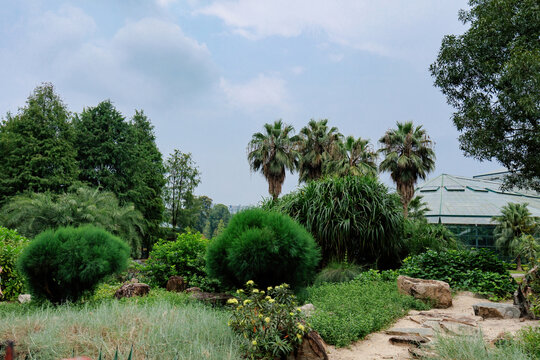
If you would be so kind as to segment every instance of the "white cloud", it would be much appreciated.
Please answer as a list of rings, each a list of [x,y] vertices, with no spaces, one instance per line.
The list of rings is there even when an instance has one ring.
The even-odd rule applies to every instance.
[[[418,32],[426,28],[426,22],[434,24],[441,20],[441,16],[451,14],[442,18],[446,22],[450,17],[454,22],[460,5],[449,1],[418,0],[414,1],[392,0],[375,1],[371,0],[287,0],[257,1],[247,0],[232,0],[228,1],[216,1],[195,11],[195,13],[218,17],[235,33],[250,39],[259,39],[272,36],[295,37],[304,34],[309,34],[322,40],[378,54],[395,56],[404,53],[415,53],[410,49],[418,41]]]
[[[223,78],[220,81],[220,86],[230,104],[235,107],[249,111],[253,111],[264,108],[277,108],[282,110],[286,110],[290,107],[288,102],[289,96],[286,86],[285,80],[277,76],[271,76],[260,74],[244,83],[238,83],[234,84]]]
[[[166,7],[172,4],[177,2],[179,0],[156,0],[156,2],[159,6],[164,7]]]
[[[332,53],[328,55],[329,59],[333,62],[341,62],[344,58],[344,54],[340,53]]]
[[[295,75],[300,75],[304,73],[306,69],[304,67],[300,66],[295,66],[291,68],[291,72]]]

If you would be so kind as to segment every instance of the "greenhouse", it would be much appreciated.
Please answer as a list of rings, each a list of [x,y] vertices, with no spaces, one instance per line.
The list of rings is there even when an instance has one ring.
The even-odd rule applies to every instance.
[[[493,233],[495,226],[492,220],[493,216],[500,215],[501,208],[508,203],[527,203],[532,216],[540,217],[540,194],[532,191],[522,190],[505,191],[501,190],[503,172],[479,175],[472,178],[443,174],[426,182],[416,189],[415,194],[423,197],[422,201],[426,203],[429,210],[425,215],[430,223],[441,223],[445,225],[460,238],[465,245],[480,248],[493,248],[495,244]]]

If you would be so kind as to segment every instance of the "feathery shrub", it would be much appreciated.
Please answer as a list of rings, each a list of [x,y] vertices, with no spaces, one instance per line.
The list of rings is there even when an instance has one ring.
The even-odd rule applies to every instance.
[[[207,269],[209,275],[221,281],[223,285],[239,288],[249,280],[253,280],[262,287],[272,286],[283,283],[289,283],[293,289],[307,284],[312,280],[320,258],[320,252],[313,238],[307,231],[288,216],[259,209],[250,209],[238,213],[230,220],[229,224],[222,234],[210,242],[207,252]]]
[[[85,292],[94,289],[97,284],[108,275],[114,274],[122,271],[127,267],[130,250],[128,244],[103,229],[90,225],[76,228],[68,227],[45,231],[30,242],[19,258],[18,267],[26,279],[31,292],[36,298],[44,298],[54,303],[77,300]]]

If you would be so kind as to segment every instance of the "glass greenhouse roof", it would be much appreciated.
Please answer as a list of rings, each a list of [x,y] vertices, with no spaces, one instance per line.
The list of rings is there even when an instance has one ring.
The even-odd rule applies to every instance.
[[[430,180],[416,188],[415,195],[421,195],[429,210],[426,214],[428,221],[433,223],[454,224],[473,224],[484,225],[493,224],[490,218],[500,214],[500,209],[508,203],[528,203],[528,208],[532,215],[540,217],[540,194],[535,192],[518,190],[505,191],[501,190],[501,182],[475,178],[470,178],[443,174]]]

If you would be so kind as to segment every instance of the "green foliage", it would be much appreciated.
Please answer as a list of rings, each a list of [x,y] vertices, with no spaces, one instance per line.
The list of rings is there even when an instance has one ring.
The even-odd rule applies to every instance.
[[[354,279],[361,282],[376,281],[388,281],[395,282],[399,275],[399,270],[387,270],[381,271],[373,269],[369,270],[361,273]]]
[[[377,154],[373,149],[368,140],[360,138],[356,139],[352,136],[348,136],[344,141],[338,141],[337,146],[331,155],[328,155],[326,160],[323,164],[323,174],[333,176],[367,176],[365,175],[377,176],[377,167],[376,162],[377,158]]]
[[[7,114],[7,119],[0,123],[0,205],[10,197],[27,191],[46,192],[44,191],[59,192],[71,185],[77,179],[77,171],[76,152],[72,145],[73,135],[72,129],[68,119],[70,115],[66,106],[55,92],[52,84],[44,83],[35,89],[17,115]]]
[[[0,226],[0,280],[0,300],[14,300],[23,290],[23,279],[16,267],[16,263],[19,256],[27,244],[29,240],[21,236],[14,230],[10,230]]]
[[[401,236],[402,226],[402,217],[397,196],[389,194],[387,188],[376,179],[369,177],[328,178],[323,180],[310,182],[297,191],[285,196],[277,202],[269,201],[263,204],[263,208],[280,212],[288,215],[305,227],[314,237],[321,248],[324,262],[344,259],[346,254],[351,261],[360,264],[364,264],[377,262],[379,266],[391,266],[399,263],[399,256],[402,246]]]
[[[397,187],[397,191],[400,196],[405,217],[407,217],[409,204],[414,195],[414,186],[418,179],[426,179],[427,174],[435,169],[435,154],[433,150],[433,144],[426,132],[421,126],[414,127],[413,122],[397,123],[397,129],[389,129],[379,141],[383,147],[379,150],[385,157],[378,167],[381,172],[390,172],[391,178]]]
[[[16,228],[24,236],[31,238],[48,229],[54,229],[67,226],[78,226],[86,224],[91,224],[101,227],[126,241],[131,247],[131,253],[135,256],[140,255],[141,235],[144,226],[142,215],[134,209],[134,205],[126,204],[122,207],[113,192],[101,191],[82,186],[70,188],[69,192],[58,195],[50,193],[32,193],[15,197],[0,210],[0,223],[10,228]]]
[[[240,212],[233,217],[228,226],[222,234],[210,242],[206,256],[208,274],[212,277],[219,279],[224,285],[238,287],[248,280],[253,280],[264,287],[271,286],[281,283],[287,283],[296,288],[307,284],[312,280],[320,258],[320,253],[315,242],[312,237],[307,231],[288,216],[259,209],[252,209]]]
[[[447,100],[456,109],[452,121],[461,133],[459,140],[465,154],[480,160],[497,160],[513,173],[506,185],[532,188],[540,191],[538,151],[540,147],[540,105],[540,34],[538,0],[470,0],[468,10],[460,12],[459,19],[469,28],[461,35],[448,35],[443,38],[439,54],[430,68],[436,86],[440,88]]]
[[[362,268],[359,266],[346,261],[342,262],[332,262],[323,269],[320,272],[317,276],[314,283],[315,285],[319,285],[323,283],[337,283],[349,281],[353,279],[357,276],[362,272]]]
[[[400,294],[397,289],[395,281],[374,281],[365,279],[336,284],[324,284],[320,286],[308,288],[308,301],[314,305],[316,310],[314,315],[310,317],[310,322],[313,327],[327,343],[340,347],[346,346],[372,332],[380,330],[406,314],[410,308],[421,310],[427,309],[426,305],[406,295]]]
[[[180,233],[175,241],[159,240],[154,246],[146,263],[145,272],[150,278],[152,283],[162,287],[164,287],[170,276],[177,275],[185,277],[190,283],[193,276],[205,276],[205,260],[204,258],[208,241],[199,233]]]
[[[195,225],[197,213],[196,212],[195,199],[193,195],[194,190],[200,182],[200,173],[193,160],[191,153],[183,153],[176,148],[173,153],[168,157],[165,163],[166,173],[166,185],[164,191],[165,202],[168,214],[168,220],[175,231],[180,225],[183,229]]]
[[[126,268],[129,254],[129,248],[123,241],[104,230],[90,225],[76,228],[68,227],[45,231],[31,241],[20,256],[18,263],[19,270],[25,277],[32,294],[37,298],[45,298],[54,303],[77,300],[84,292],[93,290],[98,283],[108,275],[120,272]]]
[[[506,269],[504,263],[497,258],[495,254],[487,250],[482,249],[478,250],[459,250],[437,251],[429,250],[422,254],[406,258],[400,271],[401,274],[418,278],[439,280],[448,282],[451,288],[471,291],[497,299],[510,297],[516,288],[516,283]]]
[[[204,229],[204,236],[208,239],[215,237],[221,233],[227,225],[229,221],[231,216],[227,206],[221,204],[217,204],[212,207],[209,213],[208,219],[206,222]]]
[[[520,330],[516,335],[515,340],[524,351],[526,353],[531,356],[532,359],[540,359],[540,327],[536,326],[537,327],[527,327]]]
[[[404,221],[403,239],[404,239],[404,251],[406,255],[417,255],[431,249],[431,250],[440,251],[458,248],[458,243],[453,233],[441,224],[430,224],[424,219],[414,219],[410,217]]]
[[[298,307],[294,296],[288,288],[287,283],[274,287],[268,287],[266,291],[257,289],[253,281],[247,281],[245,291],[241,289],[237,290],[238,299],[234,298],[227,302],[234,307],[228,325],[246,340],[241,345],[246,358],[272,360],[285,357],[297,348],[302,341],[303,336],[311,331],[310,324],[306,324]]]
[[[294,139],[290,137],[294,131],[293,126],[284,124],[280,119],[271,124],[264,124],[265,133],[254,133],[246,151],[251,170],[255,172],[260,170],[267,181],[269,186],[269,193],[275,200],[279,196],[285,177],[286,170],[293,171],[297,168],[297,154],[294,144]]]

